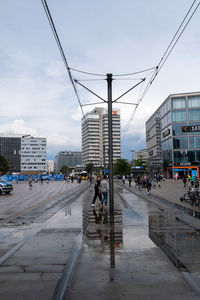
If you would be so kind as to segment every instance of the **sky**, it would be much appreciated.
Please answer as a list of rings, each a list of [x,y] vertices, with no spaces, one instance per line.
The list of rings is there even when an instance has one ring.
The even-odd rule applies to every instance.
[[[81,151],[81,123],[82,113],[57,46],[42,4],[41,0],[23,0],[17,1],[7,0],[1,2],[0,19],[0,135],[11,136],[29,134],[35,137],[47,137],[47,159],[54,159],[57,153],[64,150]],[[193,1],[189,0],[142,0],[138,1],[134,0],[78,0],[74,1],[58,0],[46,0],[54,21],[60,40],[70,68],[82,70],[103,75],[109,73],[116,75],[130,73],[151,68],[157,65]],[[121,145],[122,157],[130,160],[132,156],[131,150],[137,151],[146,147],[145,138],[145,123],[151,115],[170,94],[200,91],[199,81],[200,45],[200,7],[194,15],[186,29],[150,88],[138,107],[128,130],[124,131],[133,112],[135,106],[116,103],[112,107],[120,108],[122,137]],[[93,80],[81,82],[107,100],[107,88],[105,76],[98,76],[86,75],[72,71],[74,78],[80,80]],[[113,82],[113,100],[138,82],[139,78],[150,78],[150,71],[145,73],[127,77],[117,76]],[[146,86],[141,84],[121,100],[125,102],[137,103],[142,90]],[[82,88],[77,87],[82,104],[100,102],[97,98]],[[90,105],[83,108],[85,114],[98,105]]]

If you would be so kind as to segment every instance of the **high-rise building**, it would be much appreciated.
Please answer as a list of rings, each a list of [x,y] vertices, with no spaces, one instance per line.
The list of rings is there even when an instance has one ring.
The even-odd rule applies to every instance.
[[[5,157],[8,162],[9,166],[9,171],[12,172],[20,172],[21,166],[21,138],[19,137],[0,137],[0,154]]]
[[[154,171],[158,171],[163,169],[166,170],[167,176],[172,177],[174,174],[182,176],[189,173],[199,176],[200,158],[200,92],[196,92],[192,93],[171,94],[167,98],[150,118],[146,123],[146,138],[150,169]]]
[[[54,172],[54,161],[52,160],[46,160],[46,172],[49,173]]]
[[[72,168],[82,164],[82,152],[80,151],[69,151],[65,150],[67,151],[62,151],[57,154],[55,160],[55,172],[60,172],[60,170],[64,165],[69,167]]]
[[[82,120],[82,163],[85,165],[92,163],[96,166],[108,166],[109,162],[109,147],[108,124],[108,113],[107,109],[103,108],[95,108],[94,110],[86,114],[86,115]],[[113,123],[112,121],[113,129],[113,162],[114,162],[121,157],[121,152],[120,129],[120,109],[113,109],[112,114]]]
[[[23,136],[21,139],[21,172],[34,173],[38,172],[40,173],[45,172],[46,168],[46,161],[47,147],[46,138],[36,138],[29,136]]]

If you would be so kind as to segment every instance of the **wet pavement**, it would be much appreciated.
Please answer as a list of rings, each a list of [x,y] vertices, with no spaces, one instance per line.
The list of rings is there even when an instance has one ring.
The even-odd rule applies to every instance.
[[[91,206],[93,191],[93,186],[89,186],[85,191],[74,193],[67,203],[61,196],[59,201],[52,199],[56,204],[48,209],[44,209],[37,217],[31,219],[33,223],[29,222],[22,224],[16,228],[14,223],[3,225],[0,229],[0,299],[45,299],[130,299],[199,299],[200,293],[198,289],[200,256],[199,231],[192,221],[193,217],[189,216],[189,223],[183,212],[162,202],[159,207],[157,199],[145,199],[118,185],[115,185],[115,203],[114,224],[110,225],[110,217],[108,207],[99,208],[98,202],[93,210]],[[18,245],[19,246],[2,261],[1,258]]]

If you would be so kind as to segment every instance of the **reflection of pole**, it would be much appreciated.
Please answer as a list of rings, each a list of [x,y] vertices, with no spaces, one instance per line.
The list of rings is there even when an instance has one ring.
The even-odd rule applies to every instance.
[[[115,237],[114,228],[114,224],[110,226],[110,266],[111,268],[115,268]]]
[[[107,74],[108,93],[108,123],[109,147],[109,191],[110,209],[110,222],[113,223],[114,215],[113,217],[114,211],[114,206],[113,187],[113,145],[112,126],[112,74]]]

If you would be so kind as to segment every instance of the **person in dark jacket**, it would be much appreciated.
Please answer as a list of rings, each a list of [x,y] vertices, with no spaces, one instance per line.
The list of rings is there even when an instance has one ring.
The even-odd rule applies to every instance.
[[[184,187],[186,187],[187,179],[186,175],[184,175],[183,178]]]
[[[95,193],[92,203],[92,205],[93,207],[97,197],[98,195],[100,202],[102,201],[102,197],[101,190],[100,186],[101,184],[100,178],[102,177],[98,176],[96,181],[95,183],[94,190],[95,188]]]
[[[146,180],[147,193],[150,194],[151,190],[152,182],[151,183],[151,179],[149,176]]]

